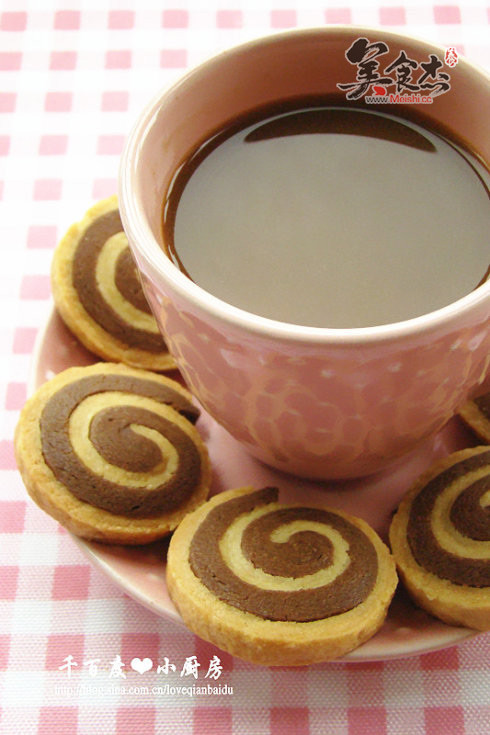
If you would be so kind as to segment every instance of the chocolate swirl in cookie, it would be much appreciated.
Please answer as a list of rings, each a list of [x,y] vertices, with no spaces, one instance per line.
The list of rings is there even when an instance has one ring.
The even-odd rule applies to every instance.
[[[433,477],[413,500],[408,521],[407,536],[411,552],[419,565],[434,574],[455,584],[478,588],[490,586],[490,486],[490,450],[459,461]]]
[[[190,545],[189,562],[195,576],[221,600],[239,609],[269,620],[305,622],[327,618],[355,608],[368,597],[376,582],[378,569],[377,554],[372,542],[359,528],[337,513],[321,509],[269,506],[277,500],[278,492],[274,487],[264,489],[229,500],[212,509],[198,527]]]
[[[474,402],[483,416],[484,416],[486,420],[490,421],[490,393],[489,393],[474,399]]]
[[[113,513],[134,517],[145,517],[170,511],[184,503],[194,491],[200,479],[201,465],[200,454],[191,436],[173,421],[169,405],[192,422],[197,419],[198,411],[178,390],[150,379],[118,374],[105,374],[82,377],[66,385],[52,395],[45,406],[40,419],[41,441],[43,456],[57,479],[80,500]]]
[[[83,306],[93,319],[112,335],[131,347],[137,348],[154,353],[158,353],[165,349],[163,341],[144,295],[135,265],[123,229],[118,208],[100,216],[88,226],[80,239],[74,256],[72,275],[74,287]],[[98,268],[104,272],[98,276]],[[122,317],[126,314],[128,319]]]

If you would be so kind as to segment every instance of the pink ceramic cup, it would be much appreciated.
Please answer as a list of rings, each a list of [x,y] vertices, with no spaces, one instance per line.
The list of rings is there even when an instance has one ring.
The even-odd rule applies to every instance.
[[[160,94],[143,112],[128,139],[120,169],[120,207],[124,225],[150,303],[169,348],[189,386],[204,408],[258,459],[287,472],[317,478],[347,478],[372,473],[389,465],[440,429],[470,396],[486,391],[490,349],[490,281],[453,303],[429,314],[398,323],[355,329],[312,328],[273,321],[241,310],[214,297],[187,278],[168,258],[163,249],[161,223],[163,198],[176,171],[194,147],[229,120],[254,107],[275,100],[311,94],[334,95],[345,106],[346,100],[336,83],[356,80],[356,69],[344,54],[358,37],[387,44],[392,60],[404,50],[410,58],[427,63],[432,54],[444,63],[444,49],[383,31],[336,27],[290,32],[254,41],[220,55],[187,74],[176,85]],[[460,58],[456,66],[440,66],[450,77],[451,89],[423,107],[423,114],[461,140],[487,167],[490,159],[489,120],[489,82],[485,74]],[[383,109],[391,114],[417,114],[416,104],[390,104]]]

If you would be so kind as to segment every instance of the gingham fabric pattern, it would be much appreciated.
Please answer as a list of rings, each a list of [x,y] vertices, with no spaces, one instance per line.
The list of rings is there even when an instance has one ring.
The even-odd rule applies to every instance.
[[[34,344],[51,308],[49,271],[53,249],[66,228],[98,199],[115,192],[119,159],[127,134],[143,105],[161,88],[173,83],[187,70],[214,53],[249,39],[287,28],[341,23],[386,27],[452,46],[482,67],[490,68],[490,8],[485,0],[419,2],[301,2],[297,0],[207,0],[117,1],[99,0],[0,0],[0,225],[3,256],[0,271],[0,398],[2,405],[0,443],[0,730],[7,735],[152,735],[157,732],[184,735],[271,735],[323,733],[330,735],[482,735],[490,730],[489,635],[482,635],[445,650],[396,660],[367,663],[337,662],[296,669],[257,667],[235,659],[137,604],[88,562],[70,536],[28,499],[14,461],[13,435],[19,412],[25,400]]]

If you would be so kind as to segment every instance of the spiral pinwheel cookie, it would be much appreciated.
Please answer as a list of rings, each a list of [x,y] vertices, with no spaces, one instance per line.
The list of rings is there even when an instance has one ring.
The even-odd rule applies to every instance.
[[[490,447],[481,446],[456,452],[437,463],[414,484],[402,501],[392,521],[390,529],[390,542],[402,581],[417,604],[445,622],[483,630],[490,630]]]
[[[460,409],[459,414],[463,420],[475,433],[483,442],[490,444],[490,393],[471,400]]]
[[[146,300],[121,222],[118,208],[117,197],[113,196],[100,202],[87,211],[82,221],[71,226],[56,248],[52,264],[51,279],[53,296],[57,309],[65,323],[85,347],[106,360],[119,361],[132,366],[159,371],[175,369],[175,363],[168,351]]]
[[[234,655],[253,662],[268,665],[305,665],[338,657],[360,645],[375,633],[383,622],[397,583],[395,565],[387,547],[365,522],[337,511],[282,505],[277,502],[278,492],[275,488],[254,489],[248,487],[227,491],[215,496],[184,519],[173,534],[169,548],[167,567],[167,581],[169,592],[188,627],[200,636]]]
[[[91,366],[69,368],[41,386],[23,407],[16,430],[15,445],[17,463],[28,492],[38,505],[76,535],[108,543],[143,544],[164,536],[174,529],[183,516],[205,500],[209,491],[210,471],[207,451],[194,424],[199,414],[188,392],[178,383],[156,373],[130,368],[121,364],[99,363]]]

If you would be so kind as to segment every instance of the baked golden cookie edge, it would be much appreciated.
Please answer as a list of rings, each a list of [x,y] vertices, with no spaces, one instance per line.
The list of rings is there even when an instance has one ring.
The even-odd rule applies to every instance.
[[[254,663],[271,666],[297,666],[335,659],[356,648],[373,636],[383,624],[398,581],[395,565],[388,548],[374,531],[363,521],[338,511],[331,511],[356,526],[373,545],[378,559],[378,565],[375,590],[357,607],[330,618],[299,622],[288,620],[269,620],[237,608],[217,598],[194,573],[189,563],[190,544],[201,524],[212,510],[231,500],[255,493],[254,488],[245,487],[220,493],[183,519],[172,536],[169,547],[167,563],[167,585],[169,593],[188,628],[201,637],[233,655]],[[268,506],[272,510],[290,509],[296,507],[273,502]]]
[[[91,315],[83,305],[73,279],[73,266],[75,254],[80,240],[90,225],[100,217],[118,210],[118,197],[114,195],[98,202],[88,210],[80,221],[71,225],[58,244],[54,252],[51,269],[51,288],[56,309],[69,329],[86,348],[101,358],[110,361],[119,361],[133,367],[165,372],[176,369],[176,364],[159,333],[153,316],[139,314],[148,324],[161,341],[161,351],[151,351],[128,344],[123,339],[112,334]],[[126,237],[122,231],[121,237]]]
[[[185,502],[163,513],[153,512],[146,517],[134,517],[95,506],[77,497],[58,480],[44,459],[40,427],[40,416],[48,402],[57,392],[81,378],[115,376],[152,382],[163,387],[176,388],[185,401],[191,402],[191,396],[185,388],[166,377],[152,372],[131,368],[119,363],[99,363],[90,366],[69,368],[42,385],[28,400],[22,410],[15,431],[14,446],[17,465],[27,491],[36,504],[72,533],[85,539],[114,544],[141,545],[168,536],[184,515],[203,502],[208,496],[211,478],[211,471],[208,453],[198,431],[190,421],[170,406],[161,406],[162,415],[171,422],[195,444],[200,460],[200,479]]]
[[[479,438],[483,442],[490,444],[490,419],[487,414],[482,408],[482,401],[486,405],[490,404],[490,393],[479,398],[467,402],[459,411],[459,415],[464,422]]]
[[[392,520],[389,531],[389,541],[401,581],[416,604],[447,624],[467,627],[483,631],[490,630],[490,587],[472,587],[454,583],[448,579],[441,578],[436,574],[420,565],[415,558],[407,538],[407,533],[412,505],[414,501],[428,484],[439,477],[446,471],[471,458],[490,453],[489,446],[481,446],[457,451],[437,462],[418,478],[403,498]],[[489,473],[489,467],[473,472],[474,479]],[[486,556],[488,564],[490,557]]]

